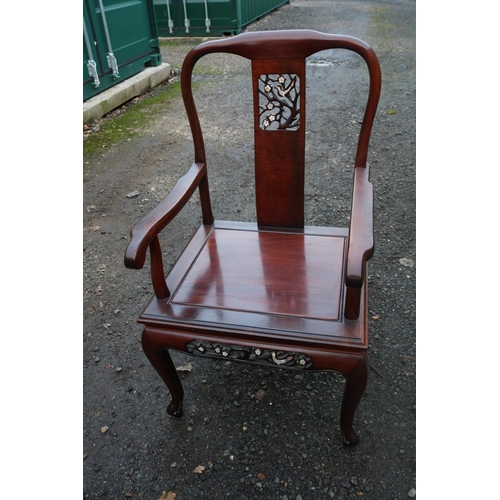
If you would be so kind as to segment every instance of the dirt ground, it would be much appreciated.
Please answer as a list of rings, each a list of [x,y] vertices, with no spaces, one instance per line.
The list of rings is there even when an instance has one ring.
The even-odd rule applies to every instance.
[[[193,148],[180,94],[174,92],[163,113],[148,122],[142,133],[84,156],[84,251],[83,397],[84,401],[84,499],[165,498],[188,499],[342,499],[393,500],[416,496],[415,308],[415,98],[415,2],[411,0],[365,0],[349,1],[294,0],[248,27],[246,31],[301,28],[357,36],[372,45],[380,60],[384,82],[369,155],[375,195],[375,254],[369,265],[370,368],[368,387],[356,413],[355,424],[362,441],[353,450],[343,447],[338,422],[344,383],[342,376],[323,373],[299,373],[205,360],[173,352],[186,392],[184,418],[172,419],[166,414],[169,393],[141,350],[141,327],[135,320],[152,293],[148,269],[134,271],[124,268],[123,257],[131,227],[161,200],[192,163]],[[342,52],[326,51],[308,60],[306,224],[347,226],[355,145],[352,140],[358,129],[366,93],[367,74],[360,57]],[[219,220],[254,220],[249,63],[232,56],[207,56],[197,73],[195,94],[205,136],[214,215]],[[165,232],[162,242],[167,272],[201,220],[196,195]],[[190,39],[163,45],[163,60],[178,69],[186,52],[200,40]],[[101,129],[139,102],[176,84],[175,79],[99,121]]]

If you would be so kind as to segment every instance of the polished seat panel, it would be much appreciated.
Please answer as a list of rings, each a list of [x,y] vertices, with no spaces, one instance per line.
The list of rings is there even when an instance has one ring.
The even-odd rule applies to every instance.
[[[269,314],[289,315],[328,320],[338,320],[341,291],[341,280],[345,238],[266,231],[240,231],[216,229],[212,233],[172,300],[172,304],[182,304]]]
[[[265,339],[274,336],[290,342],[313,346],[334,346],[339,349],[355,352],[365,351],[367,346],[366,311],[362,300],[359,321],[346,321],[342,313],[345,299],[345,285],[340,278],[331,278],[332,273],[339,272],[345,256],[341,242],[347,242],[348,231],[344,228],[305,226],[303,230],[291,232],[259,230],[256,223],[214,221],[213,226],[201,225],[167,277],[167,284],[173,295],[163,299],[153,297],[141,314],[138,321],[150,327],[165,326],[172,332],[181,329],[185,331],[194,325],[207,331],[224,329],[229,337],[244,339]],[[250,293],[261,297],[261,303],[238,300],[234,293],[248,293],[238,285],[244,275],[248,283],[255,287],[255,277],[246,269],[249,261],[244,255],[249,252],[244,240],[269,243],[258,246],[258,258],[262,264],[252,264],[260,273],[259,294],[255,290]],[[315,275],[315,279],[308,280],[307,291],[316,298],[320,305],[304,307],[310,316],[300,314],[297,304],[303,302],[297,298],[297,289],[288,285],[292,282],[303,284],[305,276]],[[328,259],[318,255],[313,247],[320,241],[323,247],[342,247],[342,251],[335,253]],[[210,255],[211,245],[229,238],[233,243],[227,245],[223,260],[219,248]],[[270,258],[287,261],[280,274],[270,267]],[[301,256],[301,272],[290,273],[291,261],[297,255]],[[237,259],[239,266],[225,266],[228,253],[240,246],[241,252],[231,252],[231,258]],[[223,276],[231,276],[232,286],[221,286]],[[242,304],[240,309],[227,307],[229,302]],[[321,290],[333,290],[331,297],[322,295]],[[274,283],[275,275],[281,276],[281,286]],[[236,268],[230,273],[220,271],[221,266],[225,269]],[[266,309],[276,311],[271,313],[260,309],[264,303]],[[294,251],[288,242],[292,240],[296,242]],[[208,266],[209,259],[211,264],[216,264],[211,272]],[[203,287],[203,293],[195,291],[197,286]],[[329,319],[328,309],[337,319]],[[304,253],[304,240],[309,250]],[[280,290],[269,295],[267,290]],[[272,308],[273,300],[280,308]],[[331,285],[335,282],[340,283],[338,287]],[[321,314],[309,314],[318,310]],[[282,255],[288,255],[288,259],[283,259]],[[315,274],[310,270],[317,267]],[[263,258],[263,253],[267,253],[267,258]],[[283,300],[277,301],[278,295]]]

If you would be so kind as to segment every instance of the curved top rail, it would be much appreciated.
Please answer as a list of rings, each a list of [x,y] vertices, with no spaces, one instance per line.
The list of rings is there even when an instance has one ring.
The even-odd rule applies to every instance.
[[[319,51],[331,48],[344,48],[357,52],[366,59],[365,55],[372,52],[370,46],[363,41],[355,37],[322,33],[312,30],[301,29],[297,30],[279,30],[244,33],[231,38],[204,42],[192,50],[193,56],[197,55],[201,56],[209,53],[218,52],[232,53],[250,59],[304,58]]]
[[[282,59],[294,59],[305,58],[317,52],[328,49],[346,49],[358,53],[365,61],[369,70],[370,84],[369,94],[359,138],[355,166],[364,168],[367,160],[368,144],[381,90],[381,73],[379,61],[375,53],[368,44],[361,40],[351,36],[328,34],[322,33],[312,30],[300,29],[302,30],[287,30],[267,31],[244,33],[231,38],[204,42],[191,50],[186,57],[181,72],[181,84],[182,92],[195,143],[195,162],[206,162],[203,140],[194,102],[191,85],[192,70],[198,60],[205,55],[218,52],[238,55],[251,60]]]

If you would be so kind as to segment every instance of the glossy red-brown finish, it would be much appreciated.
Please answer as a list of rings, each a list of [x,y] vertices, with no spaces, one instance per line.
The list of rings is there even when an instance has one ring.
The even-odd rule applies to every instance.
[[[278,60],[256,60],[252,62],[253,88],[254,93],[255,181],[257,221],[260,226],[269,227],[302,228],[304,224],[304,181],[305,159],[305,127],[301,126],[298,130],[289,131],[277,130],[263,130],[259,124],[259,92],[257,83],[260,75],[271,74],[296,74],[302,83],[299,94],[301,119],[305,121],[305,59],[280,59]]]
[[[341,350],[350,349],[357,352],[367,349],[367,340],[363,308],[360,321],[343,321],[342,307],[345,288],[343,284],[338,287],[333,284],[340,277],[330,278],[336,269],[341,277],[345,244],[348,233],[347,229],[315,227],[306,226],[303,231],[290,233],[275,230],[261,231],[255,223],[243,223],[216,221],[213,226],[201,225],[167,277],[168,288],[174,292],[167,301],[154,296],[141,315],[140,321],[149,325],[164,325],[179,326],[194,321],[221,328],[231,329],[232,335],[259,340],[259,333],[276,335],[284,340],[299,343],[303,335],[307,333],[307,342],[320,345],[327,343]],[[308,314],[290,305],[290,297],[297,296],[298,290],[285,289],[285,272],[290,274],[288,282],[300,284],[319,303],[308,307],[317,314]],[[227,307],[227,302],[233,303],[237,299],[223,286],[224,280],[233,283],[251,283],[253,292],[242,291],[260,298],[259,304],[247,302],[242,308]],[[294,246],[289,243],[283,254],[270,244],[257,246],[259,240],[284,241],[287,236],[296,241]],[[318,258],[318,249],[311,244],[320,241],[319,247],[330,251]],[[281,297],[269,295],[268,291],[273,288],[281,289]],[[265,270],[274,277],[279,275],[281,283],[271,282]],[[280,313],[269,313],[273,304],[281,308]],[[246,266],[260,269],[258,273],[250,274]],[[234,263],[222,263],[221,254],[225,260],[231,256]],[[308,251],[298,242],[308,241]],[[213,250],[213,242],[218,242],[217,251]],[[249,240],[254,242],[253,248],[247,246]],[[262,305],[266,296],[270,304]],[[200,265],[200,256],[207,266]],[[313,276],[315,281],[307,280],[308,276]],[[231,237],[218,237],[230,233]],[[268,313],[262,314],[262,306]],[[225,270],[223,279],[221,269]],[[196,279],[203,283],[196,284]],[[241,252],[236,251],[235,244]]]
[[[212,233],[172,300],[171,304],[182,304],[266,314],[297,316],[335,321],[339,319],[344,245],[344,239],[330,237],[263,231],[239,231],[219,229]],[[276,248],[280,248],[279,259],[276,258]]]
[[[359,439],[353,427],[353,417],[366,385],[368,372],[367,295],[366,262],[373,255],[373,193],[367,160],[368,144],[381,86],[379,62],[368,45],[358,39],[303,30],[247,33],[233,38],[203,43],[187,54],[181,74],[181,87],[194,142],[194,163],[159,206],[133,228],[125,257],[126,267],[140,269],[144,265],[147,249],[151,251],[151,275],[155,294],[137,320],[144,325],[143,350],[170,390],[173,399],[166,411],[173,416],[182,416],[183,389],[167,349],[175,349],[195,355],[301,370],[320,370],[341,372],[347,380],[341,411],[340,422],[345,444],[357,445]],[[366,60],[370,77],[369,97],[358,141],[354,172],[350,228],[304,227],[304,191],[306,92],[305,58],[319,50],[341,48],[355,51]],[[253,223],[215,221],[211,209],[204,143],[191,86],[193,66],[201,57],[214,52],[233,53],[251,60],[254,99],[255,177],[257,221]],[[198,187],[200,197],[203,222],[165,279],[158,235],[180,211]],[[290,114],[275,131],[260,116],[265,110],[259,100],[263,94],[265,99],[269,82],[277,85],[280,81],[278,102],[291,88],[294,96]]]
[[[204,164],[194,163],[189,170],[176,184],[166,198],[137,224],[132,228],[130,241],[125,254],[125,263],[126,267],[136,269],[141,269],[145,262],[147,249],[158,235],[171,221],[180,211],[190,198],[196,189],[206,177],[206,168]],[[208,223],[214,222],[212,218]]]

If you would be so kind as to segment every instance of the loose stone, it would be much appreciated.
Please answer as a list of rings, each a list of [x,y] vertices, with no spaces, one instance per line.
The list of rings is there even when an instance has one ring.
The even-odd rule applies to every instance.
[[[255,398],[258,399],[263,399],[265,396],[265,391],[263,389],[259,389],[255,394]]]

